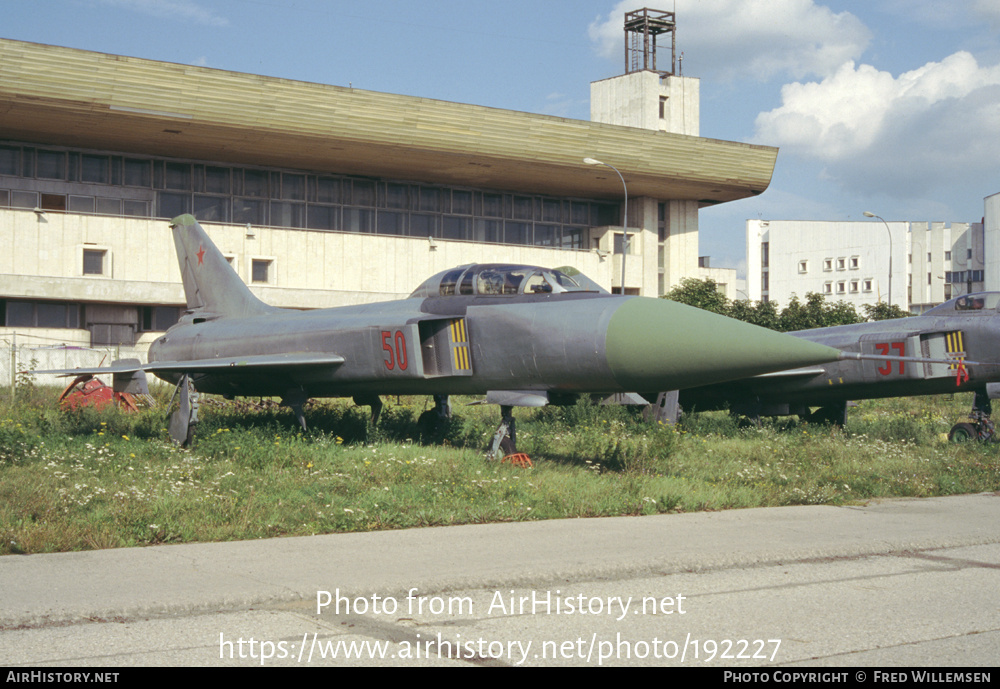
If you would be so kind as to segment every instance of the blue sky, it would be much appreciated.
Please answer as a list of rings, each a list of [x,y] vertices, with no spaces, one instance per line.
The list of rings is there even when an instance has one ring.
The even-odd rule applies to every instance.
[[[771,188],[762,196],[701,211],[701,253],[713,256],[713,266],[742,267],[746,218],[857,220],[868,209],[890,220],[979,221],[984,197],[1000,191],[1000,0],[878,0],[824,3],[817,0],[668,0],[647,3],[610,0],[401,1],[273,0],[38,0],[4,3],[1,37],[274,76],[589,120],[589,83],[624,72],[622,17],[625,11],[646,6],[678,12],[678,49],[684,53],[684,75],[701,79],[701,136],[781,147]]]

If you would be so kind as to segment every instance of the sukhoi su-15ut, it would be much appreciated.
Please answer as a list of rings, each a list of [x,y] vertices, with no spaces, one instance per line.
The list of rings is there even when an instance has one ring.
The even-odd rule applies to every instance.
[[[197,420],[196,391],[226,396],[279,396],[305,428],[303,405],[310,397],[353,397],[358,404],[371,405],[376,419],[382,395],[433,395],[436,402],[434,415],[447,416],[449,395],[476,395],[501,406],[503,420],[497,441],[506,452],[514,452],[513,407],[568,403],[582,394],[682,389],[837,360],[841,353],[835,348],[785,335],[666,300],[608,294],[582,275],[531,266],[498,264],[469,265],[442,272],[422,283],[408,298],[389,302],[303,311],[271,307],[254,296],[192,215],[182,215],[171,223],[188,308],[180,320],[149,347],[148,362],[120,361],[105,369],[75,369],[61,374],[112,373],[119,390],[148,371],[178,386],[179,408],[171,415],[170,432],[176,442],[189,443]]]
[[[686,409],[723,409],[752,418],[762,416],[797,415],[812,420],[845,424],[847,405],[850,400],[963,392],[975,392],[970,421],[958,423],[951,428],[950,438],[957,441],[995,439],[991,400],[1000,397],[1000,293],[986,292],[960,296],[931,309],[919,316],[878,322],[845,325],[794,332],[792,336],[847,352],[900,356],[899,361],[836,362],[680,391],[680,404]],[[970,369],[970,359],[979,361]]]

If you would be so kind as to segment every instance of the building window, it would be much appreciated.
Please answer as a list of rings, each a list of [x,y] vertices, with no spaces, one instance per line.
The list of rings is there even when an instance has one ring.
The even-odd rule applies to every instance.
[[[259,259],[252,259],[252,283],[269,283],[271,260]]]
[[[932,284],[932,273],[928,273],[927,276],[927,284],[930,285]]]
[[[946,251],[945,254],[944,260],[946,261],[950,261],[952,260],[952,256],[951,251]]]
[[[854,256],[850,258],[850,270],[857,270],[859,267],[859,256]]]
[[[826,282],[824,285],[824,294],[831,295],[833,290],[833,286],[832,282]]]
[[[14,190],[10,191],[10,206],[14,208],[31,209],[39,206],[39,196],[38,192]]]
[[[105,275],[105,265],[106,250],[83,249],[83,275]]]
[[[38,178],[46,179],[67,180],[67,166],[66,153],[61,151],[51,151],[39,150],[37,153],[37,163],[36,174]]]
[[[798,265],[798,271],[800,274],[804,274],[808,272],[808,261],[800,261]]]
[[[927,262],[930,263],[932,262],[932,253],[928,252],[927,257]]]
[[[854,294],[858,293],[859,289],[859,282],[855,280],[850,282],[850,291],[853,295]]]
[[[762,268],[769,268],[769,242],[763,242],[761,246],[761,250]]]
[[[831,272],[833,269],[833,258],[828,258],[824,260],[824,266],[823,270],[826,272]]]
[[[95,213],[95,197],[70,195],[69,198],[68,208],[69,212],[74,213],[92,214]]]
[[[0,149],[0,174],[5,175],[18,176],[20,167],[20,149],[12,147],[2,146]]]
[[[178,322],[182,309],[170,306],[154,306],[152,307],[143,307],[142,312],[142,331],[165,331]]]
[[[106,184],[110,184],[110,160],[108,156],[94,155],[83,155],[81,158],[81,181],[91,183]]]
[[[666,119],[666,108],[668,97],[664,96],[660,96],[659,103],[659,119]]]
[[[846,259],[844,258],[838,258],[837,261],[837,271],[841,271],[845,270],[846,266]]]
[[[614,254],[619,255],[625,252],[624,236],[621,232],[614,234]],[[636,238],[634,233],[629,233],[627,254],[631,255],[635,253]],[[508,232],[512,225],[516,225],[516,223],[507,223]]]
[[[147,160],[139,160],[126,158],[123,162],[124,177],[123,182],[125,186],[144,187],[150,187],[152,183],[151,166],[151,161]]]
[[[0,312],[2,316],[0,323],[9,327],[31,327],[76,329],[80,327],[80,306],[76,304],[21,301],[9,300],[5,302],[0,299]]]
[[[873,288],[873,282],[870,278],[863,281],[863,286],[864,292],[868,293],[872,292]]]

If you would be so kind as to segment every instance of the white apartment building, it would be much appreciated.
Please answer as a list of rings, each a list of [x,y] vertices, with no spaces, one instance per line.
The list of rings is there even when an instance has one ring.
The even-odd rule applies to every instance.
[[[1000,192],[986,198],[983,221],[984,228],[985,280],[985,290],[990,291],[1000,291]]]
[[[750,300],[774,301],[783,306],[795,296],[803,300],[808,292],[820,293],[835,301],[842,300],[857,306],[885,301],[917,313],[959,295],[1000,287],[997,275],[1000,268],[1000,231],[995,216],[991,223],[958,223],[867,220],[863,221],[795,221],[747,220],[747,289]],[[987,247],[996,255],[990,262],[993,267],[993,278],[987,278]],[[984,224],[992,228],[990,233],[984,232]]]

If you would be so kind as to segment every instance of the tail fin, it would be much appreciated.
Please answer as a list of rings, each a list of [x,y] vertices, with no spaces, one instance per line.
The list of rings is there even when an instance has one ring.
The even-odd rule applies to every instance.
[[[264,303],[254,296],[223,255],[209,238],[207,234],[192,215],[186,214],[173,219],[171,223],[188,309],[213,317],[244,317],[266,313],[277,309]]]

